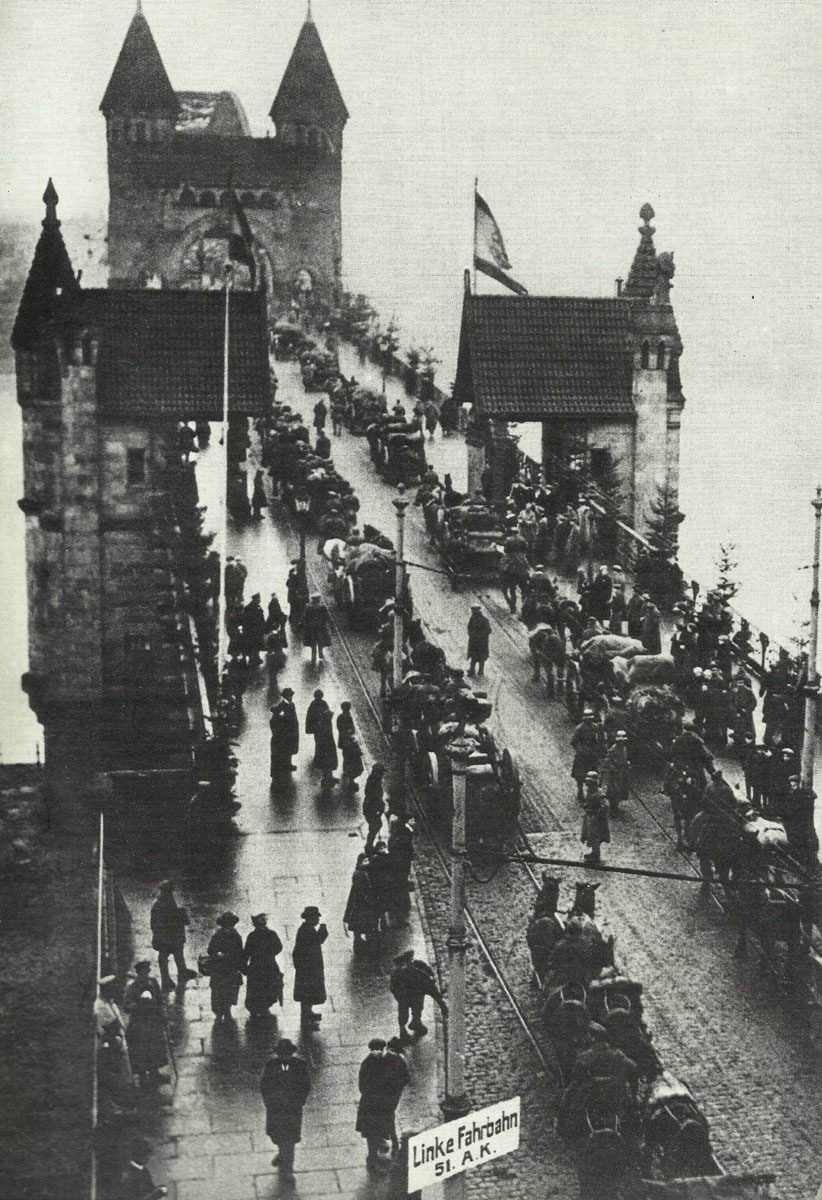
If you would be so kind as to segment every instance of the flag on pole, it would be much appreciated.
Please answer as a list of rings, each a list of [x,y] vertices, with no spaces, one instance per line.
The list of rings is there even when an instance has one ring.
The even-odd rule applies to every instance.
[[[252,290],[256,287],[257,265],[253,250],[254,239],[244,210],[232,187],[228,188],[228,198],[230,221],[229,227],[228,252],[231,259],[244,265],[249,269]]]
[[[507,274],[511,267],[499,227],[488,205],[475,189],[474,258],[474,265],[476,269],[493,278],[518,294],[527,294],[527,289]]]

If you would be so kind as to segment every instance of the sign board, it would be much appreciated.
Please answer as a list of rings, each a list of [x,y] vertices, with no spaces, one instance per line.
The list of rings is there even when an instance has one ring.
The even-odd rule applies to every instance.
[[[412,1192],[498,1158],[518,1148],[520,1139],[520,1116],[521,1098],[516,1096],[416,1135],[409,1140],[408,1192]]]

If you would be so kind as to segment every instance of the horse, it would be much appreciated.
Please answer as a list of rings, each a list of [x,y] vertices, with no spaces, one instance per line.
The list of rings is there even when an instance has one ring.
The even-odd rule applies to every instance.
[[[529,638],[529,648],[533,665],[533,681],[540,682],[541,670],[545,670],[546,687],[548,696],[553,698],[558,690],[562,692],[565,682],[566,652],[564,641],[549,624],[539,624]]]

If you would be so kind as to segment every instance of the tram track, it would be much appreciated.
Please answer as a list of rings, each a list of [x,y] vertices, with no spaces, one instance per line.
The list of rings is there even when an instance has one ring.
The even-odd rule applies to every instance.
[[[491,974],[496,981],[515,1019],[542,1068],[552,1079],[557,1102],[567,1082],[550,1040],[541,1032],[537,1032],[525,1010],[528,1002],[521,1002],[516,993],[516,985],[507,976],[507,966],[517,943],[509,941],[504,959],[492,946],[493,935],[484,931],[482,919],[466,896],[464,908],[466,923],[474,942]],[[386,728],[385,715],[377,703],[363,671],[350,646],[348,632],[343,629],[332,606],[328,605],[328,615],[336,637],[336,644],[343,649],[347,663],[371,716],[381,742],[392,756],[396,753]],[[431,821],[418,788],[406,779],[406,784],[416,821],[433,853],[442,878],[450,887],[452,875],[448,856]],[[540,891],[540,884],[529,862],[516,861],[510,864],[520,875],[532,897]],[[515,851],[536,857],[536,852],[526,832],[518,820]],[[329,600],[326,580],[320,578],[312,565],[306,562],[306,570],[317,591]],[[716,1155],[712,1154],[712,1164],[717,1176],[726,1173]],[[482,881],[472,879],[470,869],[466,881],[467,890],[473,882],[481,888]],[[536,980],[531,970],[529,984]]]

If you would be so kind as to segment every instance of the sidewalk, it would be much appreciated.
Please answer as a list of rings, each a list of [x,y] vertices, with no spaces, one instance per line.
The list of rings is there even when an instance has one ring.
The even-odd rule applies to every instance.
[[[235,1022],[214,1025],[207,980],[199,978],[181,993],[169,993],[170,1021],[179,1077],[175,1086],[161,1088],[160,1107],[142,1112],[139,1131],[147,1133],[157,1148],[151,1167],[156,1184],[168,1184],[171,1200],[264,1200],[286,1193],[270,1160],[276,1152],[265,1134],[265,1115],[259,1092],[259,1074],[280,1036],[289,1036],[309,1063],[312,1085],[296,1155],[296,1196],[382,1198],[386,1185],[365,1172],[365,1142],[355,1131],[358,1071],[370,1038],[396,1033],[396,1007],[387,987],[394,954],[409,946],[426,956],[424,931],[415,906],[408,926],[385,934],[378,956],[356,958],[341,921],[354,863],[365,833],[358,796],[349,801],[320,795],[318,774],[309,767],[314,740],[302,733],[293,787],[276,795],[270,792],[267,678],[263,667],[253,678],[245,695],[245,722],[237,748],[240,835],[216,867],[210,860],[186,874],[176,865],[173,847],[151,866],[151,879],[120,879],[134,920],[134,956],[152,958],[149,913],[157,883],[165,874],[176,878],[178,902],[188,907],[191,923],[187,946],[189,966],[207,945],[217,916],[228,907],[241,917],[238,931],[247,936],[251,913],[263,910],[285,946],[279,960],[285,973],[285,1004],[267,1020],[249,1021],[242,989]],[[294,1002],[291,951],[303,906],[316,903],[330,932],[324,950],[327,997],[319,1033],[300,1031],[299,1006]],[[229,552],[241,555],[249,570],[245,596],[261,591],[263,607],[274,589],[285,605],[285,575],[297,544],[269,518],[241,530],[230,530]],[[398,1109],[398,1126],[416,1131],[439,1123],[435,1023],[430,1021],[431,1035],[410,1049],[407,1057],[412,1079]],[[335,716],[347,694],[333,660],[341,653],[333,645],[326,665],[312,669],[293,637],[279,685],[293,687],[302,730],[306,708],[315,687],[322,687]],[[207,504],[214,494],[218,455],[211,449],[200,458],[201,502]],[[363,737],[367,771],[371,763]],[[350,694],[356,710],[361,697]]]

